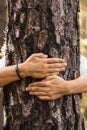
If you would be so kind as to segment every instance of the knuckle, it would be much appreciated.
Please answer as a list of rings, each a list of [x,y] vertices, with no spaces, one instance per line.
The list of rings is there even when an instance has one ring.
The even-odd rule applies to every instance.
[[[47,65],[42,63],[42,67],[41,65],[42,69],[46,69],[47,67]]]
[[[56,65],[55,63],[55,68],[60,68],[61,66],[58,62]]]
[[[48,84],[46,81],[44,84],[47,88]]]
[[[43,59],[43,64],[46,64],[47,63],[47,59]]]
[[[48,69],[49,65],[47,64],[42,65],[44,66],[44,69]]]
[[[62,67],[64,65],[60,63],[59,66],[60,67]]]
[[[60,66],[58,65],[60,64],[55,64],[54,68],[55,66],[55,68]]]
[[[42,72],[42,76],[46,74],[46,70],[44,69],[42,69],[41,74]]]
[[[32,54],[32,57],[35,57],[36,55],[37,54]]]
[[[53,62],[53,59],[49,59],[51,58],[47,59],[47,62],[48,64]]]

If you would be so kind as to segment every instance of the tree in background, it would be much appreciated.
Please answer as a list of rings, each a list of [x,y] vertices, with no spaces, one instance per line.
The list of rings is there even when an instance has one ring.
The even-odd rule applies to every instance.
[[[68,80],[76,78],[79,76],[79,68],[80,64],[79,60],[80,58],[79,43],[79,19],[78,15],[79,7],[79,1],[77,0],[71,1],[73,0],[8,0],[8,21],[7,38],[6,45],[7,43],[6,58],[6,64],[7,66],[19,63],[24,62],[27,57],[34,53],[42,52],[46,54],[50,57],[61,57],[65,59],[68,64],[66,71],[60,74],[63,78]],[[4,109],[6,113],[6,120],[4,130],[84,130],[84,124],[82,118],[80,114],[80,98],[81,98],[80,94],[74,95],[66,96],[60,99],[53,101],[42,101],[38,99],[38,98],[34,96],[30,96],[25,90],[29,83],[41,80],[42,79],[34,79],[29,77],[17,82],[10,84],[4,88]]]
[[[0,51],[3,44],[3,40],[4,34],[3,30],[5,30],[6,20],[6,0],[4,0],[4,2],[1,0],[0,1]]]
[[[3,41],[5,27],[6,23],[6,1],[4,0],[4,3],[3,0],[0,0],[0,51],[1,53],[1,48],[3,44],[3,42],[4,40]],[[2,130],[3,119],[3,115],[2,110],[3,109],[2,106],[2,96],[3,98],[2,94],[3,96],[1,89],[0,90],[0,130]],[[1,59],[1,54],[0,57]]]

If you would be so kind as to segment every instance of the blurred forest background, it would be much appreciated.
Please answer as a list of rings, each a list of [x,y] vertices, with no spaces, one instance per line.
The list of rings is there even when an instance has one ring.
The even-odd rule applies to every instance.
[[[87,59],[87,0],[80,0],[80,33],[81,31],[80,36],[81,51],[81,52]],[[7,0],[2,1],[4,0],[0,0],[0,57],[1,59],[4,53],[5,48],[4,39],[5,33],[4,35],[5,31],[6,19],[6,3],[5,1]],[[85,118],[86,121],[87,119],[87,94],[83,94],[82,105],[81,111]],[[1,101],[1,97],[0,99]],[[0,108],[1,110],[1,106]],[[0,122],[1,124],[1,120]],[[1,127],[0,129],[1,130]]]
[[[81,0],[80,3],[80,42],[81,48],[81,52],[87,59],[87,0]],[[81,111],[85,118],[86,124],[86,130],[87,130],[87,94],[83,94],[82,105]]]

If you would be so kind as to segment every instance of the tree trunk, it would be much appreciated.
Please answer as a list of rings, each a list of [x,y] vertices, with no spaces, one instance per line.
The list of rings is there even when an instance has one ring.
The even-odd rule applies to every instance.
[[[79,10],[79,0],[8,0],[8,21],[7,38],[6,45],[7,43],[6,60],[6,66],[11,65],[26,61],[24,60],[33,53],[37,53],[42,52],[46,54],[50,57],[61,57],[65,59],[68,64],[66,71],[60,74],[63,78],[68,80],[76,78],[79,76],[80,61],[79,40],[79,24],[78,20],[79,20],[78,14]],[[32,82],[38,81],[38,79],[34,79],[29,77],[20,81],[10,84],[4,88],[4,107],[6,114],[6,122],[3,130],[84,130],[84,124],[80,114],[80,98],[81,98],[80,94],[74,95],[66,96],[60,99],[53,101],[41,101],[34,96],[30,96],[25,90],[28,84]]]
[[[3,0],[0,0],[0,51],[1,53],[1,48],[3,44],[3,42],[4,40],[3,41],[5,27],[6,23],[6,0],[4,0],[4,3]]]
[[[3,41],[5,27],[6,23],[6,4],[5,0],[4,1],[4,2],[1,0],[0,1],[0,54],[1,52],[1,48],[3,44],[3,42],[4,40]],[[3,93],[1,87],[0,90],[0,130],[4,129],[1,127],[3,127],[2,123],[3,125],[3,105],[2,107]],[[0,57],[1,59],[1,54]],[[1,70],[1,66],[0,68]]]

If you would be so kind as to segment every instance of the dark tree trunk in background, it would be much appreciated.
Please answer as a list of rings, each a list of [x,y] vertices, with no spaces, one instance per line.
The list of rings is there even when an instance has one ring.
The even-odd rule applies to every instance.
[[[79,0],[8,0],[8,16],[9,18],[8,22],[7,39],[6,66],[22,62],[24,62],[27,57],[34,53],[42,52],[46,54],[50,57],[62,57],[67,61],[68,65],[67,70],[59,75],[65,78],[63,79],[69,79],[67,80],[73,79],[79,76],[80,53],[79,48],[79,25],[78,21],[79,19],[78,15],[79,7]],[[19,82],[15,82],[9,85],[4,88],[4,108],[6,112],[6,123],[3,130],[84,130],[84,124],[80,114],[80,94],[74,95],[66,96],[62,98],[55,101],[41,101],[35,97],[28,94],[25,90],[28,84],[37,80],[29,77]]]
[[[4,0],[0,0],[0,50],[1,52],[1,48],[3,44],[3,43],[4,39],[3,41],[5,27],[6,23],[6,0],[2,1]]]
[[[0,54],[1,52],[1,48],[3,44],[3,42],[4,40],[3,41],[5,27],[6,23],[6,1],[4,0],[5,1],[1,0],[0,1]],[[3,111],[2,102],[3,94],[1,88],[0,89],[0,130],[2,130],[2,126],[4,125],[2,125],[3,121]],[[0,57],[1,59],[1,54]]]

